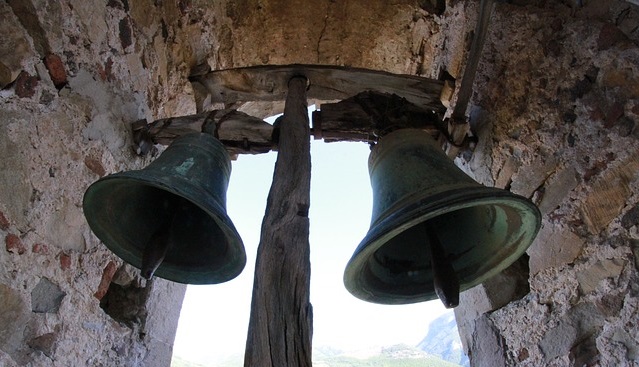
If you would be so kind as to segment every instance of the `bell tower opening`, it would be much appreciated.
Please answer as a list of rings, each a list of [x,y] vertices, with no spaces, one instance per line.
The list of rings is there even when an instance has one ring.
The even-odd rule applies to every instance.
[[[312,173],[310,210],[311,284],[310,296],[313,309],[313,362],[318,365],[331,365],[345,361],[366,360],[384,361],[390,365],[408,359],[414,362],[430,358],[439,358],[455,365],[469,365],[462,348],[453,312],[445,309],[439,300],[407,305],[381,305],[364,302],[352,296],[346,289],[343,282],[344,269],[354,250],[370,227],[372,195],[367,165],[371,147],[364,143],[343,142],[327,143],[317,140],[311,140]],[[174,365],[187,361],[208,365],[242,366],[248,326],[255,261],[261,225],[274,167],[276,152],[256,155],[243,155],[233,162],[227,198],[227,210],[244,242],[248,260],[244,271],[232,281],[211,286],[189,285],[183,305],[174,347]],[[272,123],[277,115],[266,120]],[[309,114],[316,108],[311,105]]]

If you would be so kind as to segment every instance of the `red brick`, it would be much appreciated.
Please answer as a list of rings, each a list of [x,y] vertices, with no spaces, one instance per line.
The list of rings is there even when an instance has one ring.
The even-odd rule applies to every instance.
[[[48,254],[49,250],[47,245],[46,244],[38,243],[34,243],[32,247],[32,251],[33,253],[42,254]]]
[[[67,74],[63,63],[61,58],[55,54],[51,53],[45,56],[44,62],[49,72],[51,78],[54,84],[57,88],[61,88],[67,84]]]
[[[104,66],[98,64],[98,73],[102,81],[111,81],[115,80],[115,76],[113,75],[113,71],[112,69],[113,65],[113,61],[110,57],[105,63]]]
[[[15,253],[22,255],[21,254],[25,253],[26,249],[21,240],[17,235],[13,234],[8,234],[5,238],[6,249],[8,252]]]
[[[66,270],[70,268],[71,264],[71,257],[68,255],[64,253],[61,253],[59,256],[60,266],[62,270]]]
[[[106,172],[102,164],[98,159],[91,157],[85,157],[84,163],[89,169],[91,171],[101,177],[105,175],[107,173]]]
[[[103,271],[103,273],[98,289],[94,295],[100,301],[106,294],[117,269],[116,264],[111,260],[106,266]]]
[[[35,96],[35,89],[38,83],[38,78],[27,73],[23,71],[19,75],[15,83],[15,92],[18,97],[23,98],[29,98]]]

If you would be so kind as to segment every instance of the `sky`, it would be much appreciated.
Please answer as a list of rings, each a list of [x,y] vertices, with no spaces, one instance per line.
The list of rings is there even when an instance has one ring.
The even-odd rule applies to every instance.
[[[380,305],[364,302],[351,295],[345,288],[342,280],[345,267],[357,246],[369,229],[372,205],[372,196],[368,172],[368,157],[370,150],[368,144],[351,142],[337,143],[325,143],[320,140],[311,140],[311,157],[312,161],[310,210],[311,284],[310,295],[313,308],[313,348],[329,347],[341,350],[359,350],[399,344],[417,345],[426,334],[429,322],[448,312],[439,300],[409,305]],[[267,195],[271,185],[276,152],[258,155],[242,155],[232,163],[232,171],[227,196],[227,212],[243,240],[247,255],[247,265],[238,277],[228,282],[215,285],[188,285],[183,304],[174,347],[174,355],[200,363],[212,362],[236,354],[243,354],[249,319],[254,268],[261,224],[264,215]]]

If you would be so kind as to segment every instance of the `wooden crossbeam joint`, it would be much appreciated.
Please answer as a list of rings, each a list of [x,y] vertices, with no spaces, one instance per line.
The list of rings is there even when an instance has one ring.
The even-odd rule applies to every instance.
[[[436,139],[440,140],[445,150],[454,152],[446,146],[462,148],[468,145],[469,126],[466,120],[452,119],[443,122],[440,112],[418,106],[397,95],[370,91],[366,91],[338,102],[322,104],[319,110],[312,113],[313,127],[310,133],[317,139],[322,139],[326,142],[342,141],[375,143],[383,136],[395,130],[405,128],[415,128],[427,131]],[[192,132],[204,132],[212,134],[226,146],[232,156],[240,154],[258,154],[277,149],[279,133],[278,121],[273,126],[260,119],[232,109],[222,109],[193,115],[161,119],[148,123],[143,119],[132,124],[136,149],[140,155],[144,155],[156,144],[169,145],[176,137]]]

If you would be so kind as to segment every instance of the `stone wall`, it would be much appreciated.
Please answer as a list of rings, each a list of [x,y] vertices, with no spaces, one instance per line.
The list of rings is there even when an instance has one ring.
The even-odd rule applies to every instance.
[[[82,194],[89,184],[108,173],[144,167],[154,156],[138,158],[131,148],[130,122],[197,113],[202,97],[187,81],[191,69],[204,63],[213,69],[265,64],[316,63],[369,68],[436,78],[444,74],[460,80],[478,9],[478,1],[449,0],[441,17],[434,1],[363,2],[359,1],[287,1],[129,0],[87,1],[7,0],[0,3],[0,202],[0,234],[6,246],[0,252],[0,365],[168,366],[184,286],[157,279],[147,283],[106,249],[90,231],[82,216]],[[639,363],[637,260],[639,237],[639,169],[638,8],[629,1],[516,0],[497,4],[477,75],[470,115],[479,142],[474,152],[463,152],[456,162],[484,184],[505,188],[533,199],[545,214],[540,235],[525,257],[494,279],[463,294],[462,304],[456,311],[462,339],[474,365],[630,365]],[[259,117],[275,113],[282,106],[254,104],[242,107]]]
[[[633,366],[639,364],[639,290],[638,284],[639,214],[639,54],[638,43],[639,7],[623,1],[557,3],[546,0],[497,4],[474,89],[473,124],[481,142],[470,161],[459,160],[482,183],[504,188],[533,199],[543,212],[542,229],[524,258],[502,274],[463,294],[456,313],[464,345],[473,366],[519,365],[524,366]]]
[[[6,244],[0,252],[0,366],[79,366],[167,366],[185,287],[158,279],[146,283],[134,270],[108,251],[89,230],[82,213],[82,198],[86,187],[105,174],[144,167],[157,155],[141,158],[133,154],[130,123],[140,119],[151,120],[197,113],[196,94],[187,78],[192,68],[205,63],[214,69],[270,63],[323,63],[380,69],[395,72],[437,74],[432,50],[442,45],[442,37],[432,37],[440,21],[412,1],[404,0],[395,4],[323,1],[311,6],[305,1],[260,1],[154,0],[63,0],[0,0],[0,188],[0,236]],[[251,107],[256,115],[274,114],[281,105]],[[462,43],[451,43],[461,50]]]
[[[146,283],[134,270],[108,251],[89,230],[82,213],[82,196],[87,186],[105,174],[143,167],[154,157],[140,159],[132,151],[129,123],[142,118],[152,119],[196,112],[192,89],[186,78],[194,56],[178,37],[189,33],[179,4],[174,2],[80,1],[11,0],[0,2],[0,165],[0,237],[3,243],[0,253],[0,366],[169,366],[171,350],[185,286],[158,279]],[[203,47],[216,41],[212,37]]]

